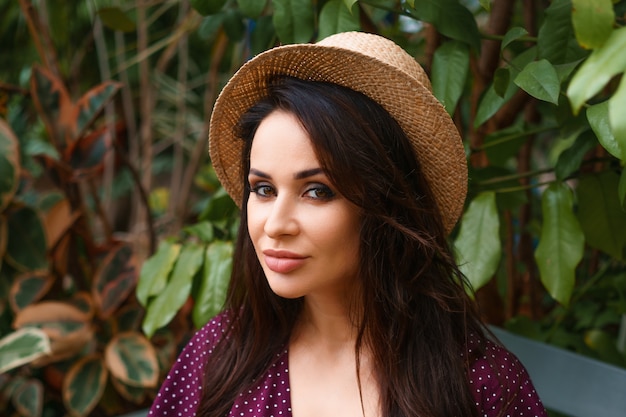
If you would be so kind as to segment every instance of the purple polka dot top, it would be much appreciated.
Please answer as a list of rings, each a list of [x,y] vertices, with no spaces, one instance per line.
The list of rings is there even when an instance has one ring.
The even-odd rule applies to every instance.
[[[536,392],[524,367],[514,355],[505,349],[490,342],[486,345],[485,354],[471,365],[468,377],[480,415],[484,417],[506,416],[525,417],[547,417],[546,412]],[[206,356],[212,353],[213,347],[224,331],[222,326],[228,324],[229,320],[223,314],[215,318],[198,331],[183,350],[164,381],[149,411],[149,417],[195,417],[201,395],[203,375],[203,366],[206,361]],[[264,375],[251,386],[243,390],[232,406],[229,416],[238,417],[291,417],[291,409],[289,379],[288,354],[287,350],[276,355],[276,359]],[[470,341],[470,346],[475,342]]]

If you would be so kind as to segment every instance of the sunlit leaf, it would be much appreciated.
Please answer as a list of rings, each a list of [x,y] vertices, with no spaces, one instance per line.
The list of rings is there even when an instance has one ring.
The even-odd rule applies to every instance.
[[[104,25],[113,30],[124,32],[131,32],[135,30],[136,26],[134,22],[130,18],[124,11],[117,7],[105,7],[97,10],[96,12],[102,21]]]
[[[21,417],[39,417],[42,415],[44,390],[43,384],[39,380],[32,378],[19,385],[13,393],[13,403]]]
[[[27,206],[24,206],[8,214],[8,239],[5,259],[10,262],[13,266],[21,270],[45,270],[48,264],[46,253],[47,245],[45,233],[43,225],[38,213],[33,209]]]
[[[283,44],[300,43],[305,43],[310,41],[314,33],[314,11],[313,4],[308,0],[272,0],[272,4],[274,9],[273,20],[274,26],[280,40]]]
[[[626,233],[616,233],[616,231],[626,231],[626,212],[622,210],[616,190],[618,189],[619,177],[615,172],[605,171],[603,173],[594,175],[587,175],[581,178],[576,192],[578,199],[578,218],[586,239],[587,244],[605,252],[617,259],[623,259],[623,251],[626,244]]]
[[[586,49],[592,49],[601,47],[610,35],[612,31],[615,18],[612,1],[610,0],[572,0],[572,23],[575,30],[576,38],[579,44]]]
[[[457,0],[420,0],[415,2],[414,7],[415,14],[419,19],[427,22],[433,24],[440,33],[450,38],[467,44],[476,51],[480,51],[480,36],[475,18],[469,10]]]
[[[188,298],[190,294],[194,275],[198,272],[204,260],[204,247],[199,245],[191,244],[187,244],[183,248],[171,274],[169,281],[163,291],[158,295],[154,299],[148,306],[145,318],[143,324],[143,330],[148,337],[152,336],[156,330],[164,326],[169,323],[176,313],[182,306]]]
[[[250,18],[254,19],[258,18],[267,6],[267,0],[236,0],[239,6],[239,10],[245,15]]]
[[[12,369],[31,362],[36,359],[48,354],[51,352],[50,342],[48,337],[45,332],[37,328],[29,327],[30,328],[19,329],[7,335],[0,340],[0,374]]]
[[[95,274],[93,282],[92,293],[101,318],[106,318],[110,317],[132,292],[135,288],[137,281],[138,274],[137,269],[137,261],[130,246],[126,245],[121,245],[114,250],[105,257]]]
[[[618,141],[614,135],[610,125],[609,116],[609,102],[607,101],[589,107],[586,112],[587,118],[592,129],[596,135],[601,145],[612,155],[619,159],[626,160],[626,141]]]
[[[41,299],[51,287],[54,282],[54,277],[46,270],[42,271],[32,271],[24,273],[16,277],[11,287],[9,297],[9,301],[14,312],[18,312],[27,306]]]
[[[154,255],[144,262],[140,274],[140,276],[136,291],[137,298],[141,304],[145,307],[150,297],[155,296],[161,293],[167,284],[167,279],[175,262],[178,257],[181,248],[181,244],[176,244],[166,241],[162,241]]]
[[[538,32],[538,57],[541,59],[546,59],[554,65],[569,63],[580,59],[585,56],[586,52],[579,46],[575,38],[571,17],[572,5],[571,0],[554,0],[546,10],[545,14],[545,18]]]
[[[460,268],[471,284],[473,289],[477,290],[487,283],[495,273],[501,257],[501,246],[499,234],[499,218],[496,204],[495,193],[490,192],[480,194],[473,199],[462,218],[459,234],[454,243],[456,258]]]
[[[207,247],[205,255],[204,266],[204,271],[198,292],[194,299],[195,302],[192,314],[194,324],[198,329],[206,323],[214,316],[219,313],[223,306],[232,268],[232,256],[233,250],[232,243],[228,242],[216,241]]]
[[[538,99],[549,102],[554,104],[558,104],[560,83],[555,69],[547,60],[544,59],[528,64],[514,79],[515,84],[532,96]]]
[[[528,31],[521,27],[513,27],[506,33],[501,44],[501,50],[503,50],[509,45],[513,42],[527,35],[528,35]]]
[[[433,92],[437,99],[442,103],[448,114],[452,115],[465,86],[469,65],[469,50],[466,44],[456,41],[447,41],[435,51],[433,59],[431,76]]]
[[[0,213],[5,209],[12,200],[17,188],[20,171],[20,156],[18,144],[18,140],[14,133],[6,121],[0,118]]]
[[[574,74],[567,90],[567,94],[570,99],[573,110],[575,114],[579,111],[583,104],[601,90],[608,82],[612,77],[626,70],[626,32],[626,27],[614,30],[602,47],[594,50],[589,57]]]
[[[349,9],[344,2],[346,0],[330,0],[325,4],[320,13],[319,18],[319,28],[318,39],[323,39],[336,33],[351,31],[357,31],[360,29],[359,14],[359,8]]]
[[[552,183],[544,192],[542,198],[542,205],[543,223],[538,247],[535,252],[535,257],[540,273],[541,280],[552,297],[563,305],[568,305],[575,282],[575,269],[582,258],[585,240],[580,226],[573,212],[573,195],[568,186],[563,183]]]
[[[67,409],[72,416],[80,417],[89,415],[99,402],[105,390],[108,372],[104,366],[102,358],[98,354],[84,357],[72,365],[64,379],[63,386],[63,401]]]
[[[105,351],[105,358],[106,364],[111,374],[124,383],[136,387],[155,387],[158,381],[159,368],[155,349],[145,336],[136,332],[127,332],[116,335],[108,344]]]
[[[626,103],[626,75],[623,75],[618,88],[613,95],[608,101],[608,113],[610,126],[615,140],[619,145],[619,147],[622,151],[621,157],[622,161],[626,163],[626,142],[626,119],[625,115]]]

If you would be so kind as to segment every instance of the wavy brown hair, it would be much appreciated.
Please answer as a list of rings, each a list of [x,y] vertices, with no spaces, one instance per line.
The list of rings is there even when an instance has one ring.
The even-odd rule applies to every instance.
[[[470,333],[482,339],[485,333],[473,303],[466,293],[464,279],[455,263],[447,242],[440,213],[408,139],[396,121],[377,103],[360,93],[329,83],[304,81],[289,77],[281,77],[270,81],[268,95],[245,113],[237,127],[237,134],[244,142],[242,181],[247,184],[250,148],[256,129],[266,116],[278,109],[293,113],[309,135],[321,166],[339,193],[361,209],[359,276],[361,285],[354,305],[362,307],[355,314],[359,331],[355,349],[357,358],[364,346],[371,352],[380,393],[382,414],[386,417],[433,416],[478,416],[468,379],[469,358],[465,353]],[[302,299],[284,299],[274,294],[267,283],[247,230],[247,202],[250,190],[246,185],[242,201],[241,224],[235,250],[233,270],[225,307],[230,313],[232,325],[208,359],[198,416],[226,416],[236,397],[269,368],[275,357],[287,344],[302,309]]]

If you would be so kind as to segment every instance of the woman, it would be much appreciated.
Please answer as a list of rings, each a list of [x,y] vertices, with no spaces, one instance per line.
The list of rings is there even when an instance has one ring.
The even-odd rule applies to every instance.
[[[545,416],[545,412],[522,365],[506,350],[489,341],[445,239],[462,212],[468,173],[461,140],[450,118],[431,93],[429,81],[420,66],[396,44],[381,37],[362,33],[341,33],[316,44],[282,46],[255,57],[235,74],[216,101],[209,134],[212,161],[223,185],[242,210],[233,271],[224,312],[195,334],[170,372],[151,409],[151,415],[168,416],[465,416]]]

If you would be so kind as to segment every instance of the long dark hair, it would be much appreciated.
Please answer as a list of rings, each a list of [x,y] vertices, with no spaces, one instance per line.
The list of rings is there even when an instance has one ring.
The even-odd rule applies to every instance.
[[[330,83],[303,81],[288,76],[270,80],[268,95],[245,113],[240,122],[237,134],[245,141],[242,181],[247,184],[251,143],[259,123],[274,110],[282,109],[295,115],[309,135],[320,164],[338,191],[361,209],[359,277],[361,284],[356,305],[365,306],[355,315],[359,331],[356,346],[357,360],[364,345],[373,356],[383,416],[478,416],[468,380],[469,357],[465,354],[469,335],[484,339],[484,331],[473,303],[466,293],[464,279],[455,263],[447,242],[440,213],[408,139],[399,125],[381,106],[361,93]],[[232,324],[227,334],[209,356],[198,416],[225,416],[238,395],[266,371],[280,351],[285,348],[302,308],[302,299],[284,299],[274,294],[267,283],[248,234],[246,208],[249,191],[244,189],[240,228],[234,258],[234,266],[225,307],[230,313]]]

